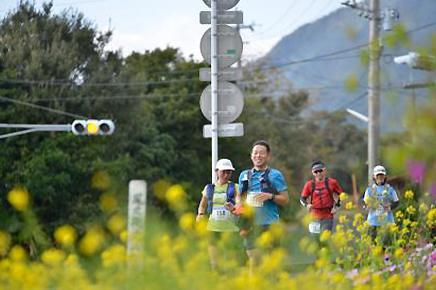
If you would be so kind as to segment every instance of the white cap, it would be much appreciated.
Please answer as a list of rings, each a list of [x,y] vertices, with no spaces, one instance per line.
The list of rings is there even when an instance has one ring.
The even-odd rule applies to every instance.
[[[234,171],[235,170],[233,166],[231,161],[228,159],[220,159],[216,164],[216,169],[221,170],[230,170]]]
[[[380,165],[378,165],[374,167],[373,172],[374,177],[380,174],[386,175],[386,171],[384,167]]]

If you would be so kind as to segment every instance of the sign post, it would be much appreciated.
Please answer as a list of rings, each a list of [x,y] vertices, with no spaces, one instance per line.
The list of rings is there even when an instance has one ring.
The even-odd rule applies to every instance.
[[[235,100],[236,104],[226,103],[221,99],[222,91],[234,84],[219,81],[220,75],[218,71],[229,67],[238,61],[241,56],[243,43],[238,31],[231,27],[224,24],[240,24],[243,20],[242,12],[225,11],[234,7],[240,0],[203,0],[203,2],[211,8],[211,12],[200,12],[200,24],[211,24],[211,28],[205,32],[201,40],[200,47],[203,58],[211,65],[210,78],[207,72],[200,72],[203,76],[201,80],[210,81],[211,85],[206,88],[201,97],[200,104],[203,114],[211,121],[210,130],[204,129],[204,132],[210,132],[212,155],[212,183],[216,182],[215,166],[218,159],[218,146],[219,126],[220,122],[231,122],[239,116],[242,110],[243,104],[242,92],[231,87],[230,91],[235,92],[236,97],[230,98],[233,102]],[[241,132],[240,126],[236,126],[237,130],[231,128],[230,130],[221,128],[222,136],[228,136],[235,132],[240,136]],[[229,73],[221,75],[221,80],[232,80],[232,78],[238,78],[238,73],[233,73],[228,69]]]
[[[146,182],[143,180],[131,180],[129,183],[128,212],[128,230],[127,253],[131,255],[141,254],[144,246],[145,234],[146,201],[147,199],[146,190]],[[142,263],[142,256],[139,256],[139,262]]]

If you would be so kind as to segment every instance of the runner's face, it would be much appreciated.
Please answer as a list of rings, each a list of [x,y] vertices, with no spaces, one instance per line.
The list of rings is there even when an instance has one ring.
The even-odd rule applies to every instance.
[[[218,171],[217,176],[218,174],[218,181],[223,184],[228,182],[229,181],[231,176],[233,172],[232,170],[216,170]]]
[[[380,174],[376,175],[376,183],[378,184],[382,184],[385,180],[385,175],[383,174]]]
[[[314,177],[319,181],[324,180],[326,176],[326,169],[324,168],[325,169],[320,169],[313,171],[312,172]]]
[[[266,167],[267,162],[269,158],[269,155],[265,146],[259,145],[257,145],[253,147],[251,154],[251,159],[253,163],[254,166],[258,168],[262,168]]]

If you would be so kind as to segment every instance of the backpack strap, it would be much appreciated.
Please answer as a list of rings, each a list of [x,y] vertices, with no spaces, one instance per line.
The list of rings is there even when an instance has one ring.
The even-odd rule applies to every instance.
[[[335,202],[332,191],[331,190],[329,186],[329,179],[330,178],[326,177],[324,183],[325,181],[325,187],[328,192],[333,200],[334,204]],[[312,185],[312,189],[310,197],[311,197],[311,200],[314,198],[312,197],[314,192],[316,188],[316,186],[315,179],[313,178],[311,179]]]
[[[234,206],[235,204],[235,183],[231,182],[228,183],[227,192],[227,202],[231,202]]]
[[[206,185],[207,202],[208,202],[207,205],[206,213],[209,214],[213,213],[212,212],[213,204],[213,197],[215,188],[215,184],[211,183],[210,183]]]
[[[270,171],[271,173],[271,167],[270,169],[268,166],[263,175],[263,182],[265,182],[267,186],[267,190],[268,192],[273,194],[274,195],[278,194],[278,192],[275,185],[270,181],[269,176]]]

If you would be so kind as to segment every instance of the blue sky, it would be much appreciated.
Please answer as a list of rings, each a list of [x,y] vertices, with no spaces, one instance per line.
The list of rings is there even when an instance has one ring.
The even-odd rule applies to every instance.
[[[210,27],[199,23],[199,12],[209,10],[202,0],[53,0],[55,13],[69,8],[82,12],[86,18],[93,22],[99,30],[113,29],[113,37],[108,49],[121,49],[125,56],[134,51],[141,52],[159,47],[163,48],[167,46],[178,47],[185,57],[193,54],[196,59],[201,59],[199,45],[202,34]],[[343,0],[240,0],[236,7],[244,13],[244,24],[254,24],[254,33],[248,29],[241,30],[244,46],[243,59],[253,59],[261,56],[269,51],[280,39],[300,26],[317,19],[339,8]],[[2,18],[11,10],[17,7],[19,0],[0,0],[0,17]],[[38,6],[45,1],[35,0]]]

